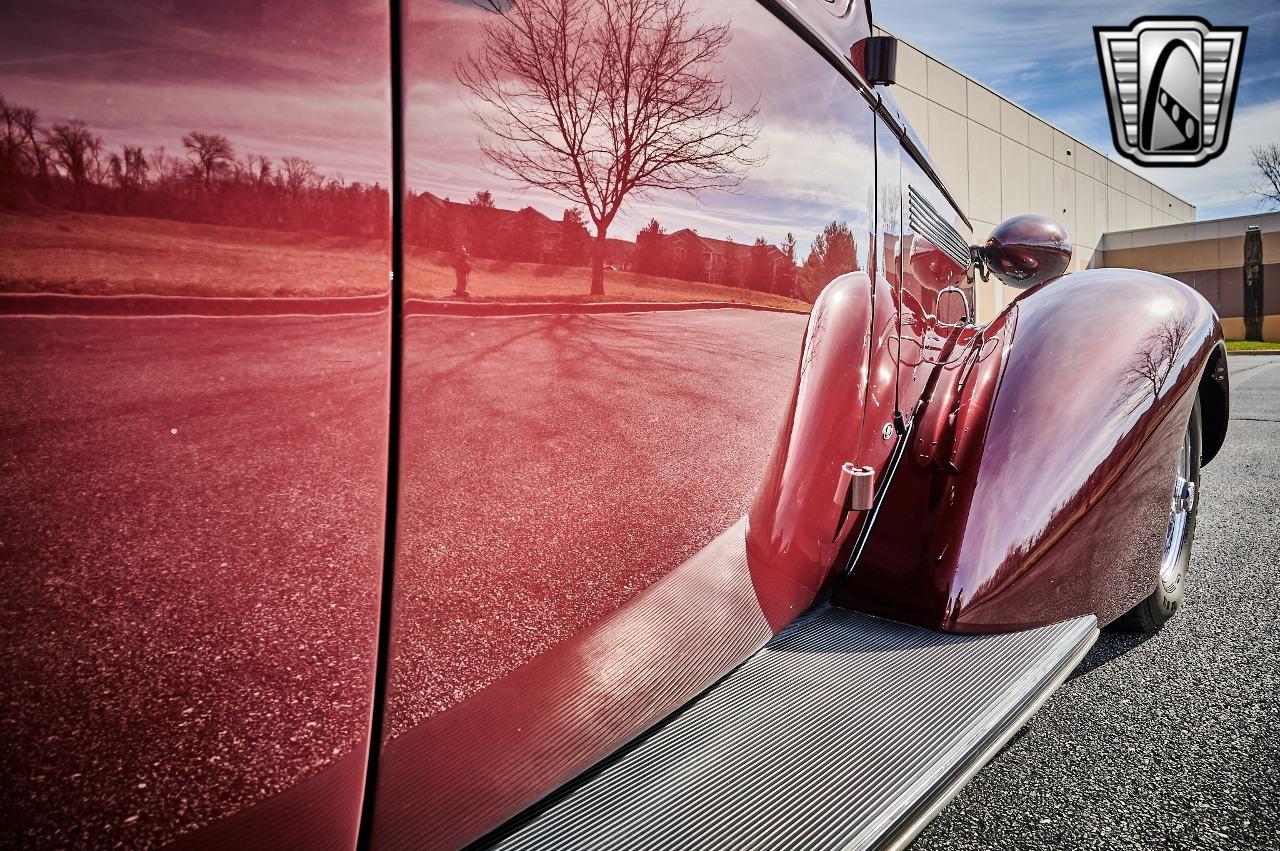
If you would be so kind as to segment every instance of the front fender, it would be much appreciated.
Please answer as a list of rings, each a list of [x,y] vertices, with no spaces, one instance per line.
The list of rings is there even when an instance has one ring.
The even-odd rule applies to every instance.
[[[788,412],[776,437],[770,462],[749,513],[747,553],[752,575],[768,574],[771,581],[757,583],[757,587],[796,587],[785,606],[761,599],[762,608],[776,629],[789,622],[816,597],[832,570],[847,554],[850,538],[865,512],[846,512],[834,498],[843,463],[873,467],[879,482],[894,443],[882,435],[885,423],[892,423],[896,375],[893,346],[897,331],[897,313],[889,283],[856,271],[833,280],[816,300],[810,318]]]
[[[1223,336],[1212,307],[1189,287],[1163,276],[1128,270],[1093,270],[1073,274],[1027,291],[969,344],[970,350],[947,375],[940,375],[914,422],[911,447],[888,489],[884,505],[852,574],[835,596],[838,602],[906,621],[957,632],[984,632],[1032,627],[1092,613],[1104,624],[1128,610],[1154,588],[1165,534],[1175,458],[1207,360]]]

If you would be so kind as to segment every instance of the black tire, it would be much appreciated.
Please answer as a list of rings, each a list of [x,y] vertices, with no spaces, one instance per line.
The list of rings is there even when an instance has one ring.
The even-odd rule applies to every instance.
[[[1159,629],[1176,614],[1183,602],[1187,575],[1198,513],[1202,439],[1201,403],[1197,395],[1178,457],[1164,554],[1156,587],[1149,596],[1115,621],[1115,627],[1125,631],[1147,632]]]

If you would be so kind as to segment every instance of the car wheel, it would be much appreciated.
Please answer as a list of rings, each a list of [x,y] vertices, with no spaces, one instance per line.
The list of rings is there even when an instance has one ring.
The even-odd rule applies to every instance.
[[[1149,596],[1115,622],[1119,629],[1135,631],[1150,631],[1158,629],[1177,613],[1184,599],[1186,579],[1195,530],[1197,513],[1197,494],[1200,482],[1200,462],[1202,445],[1200,400],[1197,396],[1176,460],[1172,489],[1170,513],[1158,582]]]

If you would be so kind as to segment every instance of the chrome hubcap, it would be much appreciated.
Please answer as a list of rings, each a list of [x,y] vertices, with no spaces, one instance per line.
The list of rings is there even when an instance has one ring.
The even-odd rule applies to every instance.
[[[1191,434],[1189,429],[1184,435],[1183,444],[1179,453],[1172,491],[1170,516],[1161,566],[1161,578],[1166,586],[1174,586],[1180,570],[1181,555],[1186,542],[1189,519],[1196,500],[1196,490],[1194,482],[1190,481],[1192,447]]]

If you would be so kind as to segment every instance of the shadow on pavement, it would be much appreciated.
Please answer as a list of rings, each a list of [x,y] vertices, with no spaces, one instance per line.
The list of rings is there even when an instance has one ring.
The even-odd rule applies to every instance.
[[[1098,668],[1137,647],[1157,634],[1153,632],[1142,633],[1136,632],[1127,632],[1105,628],[1101,631],[1097,642],[1069,677],[1068,681],[1073,680]]]

